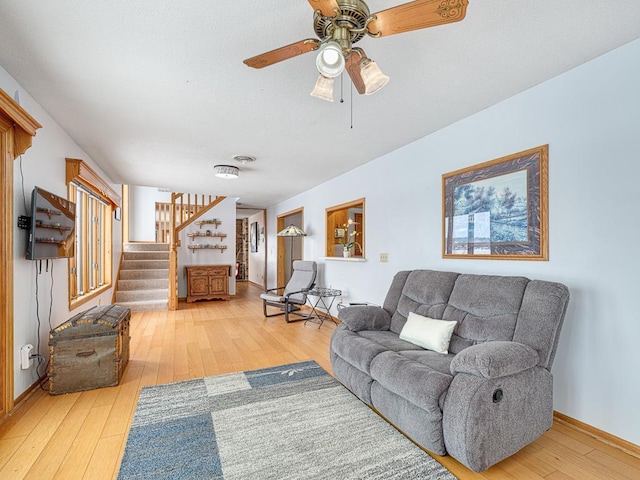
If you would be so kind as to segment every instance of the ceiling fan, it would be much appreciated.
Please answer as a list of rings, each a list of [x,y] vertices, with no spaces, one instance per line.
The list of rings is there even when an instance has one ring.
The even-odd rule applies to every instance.
[[[416,0],[372,14],[364,0],[307,0],[314,9],[314,30],[319,39],[310,38],[243,60],[248,67],[262,68],[318,49],[316,65],[320,73],[315,88],[310,95],[333,102],[333,80],[346,69],[358,93],[368,95],[376,92],[388,82],[389,78],[383,74],[377,64],[367,57],[363,49],[352,46],[363,38],[365,34],[375,38],[461,21],[465,17],[468,0]]]

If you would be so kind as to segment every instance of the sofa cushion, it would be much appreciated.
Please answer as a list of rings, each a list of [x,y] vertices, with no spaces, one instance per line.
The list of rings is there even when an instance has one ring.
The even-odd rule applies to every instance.
[[[450,341],[456,322],[452,321],[439,320],[426,317],[410,312],[406,322],[400,333],[399,338],[407,341],[432,351],[443,354],[447,354]]]
[[[458,321],[457,325],[451,340],[449,351],[453,353],[458,353],[469,346],[488,341],[504,340],[509,341],[513,340],[515,328],[524,293],[530,279],[522,277],[508,277],[461,274],[457,278],[446,307],[441,318],[445,320]]]
[[[363,330],[389,330],[391,318],[390,314],[380,307],[367,305],[368,306],[352,306],[338,311],[338,316],[342,323],[350,330],[355,332]]]
[[[534,280],[527,285],[513,340],[517,342],[526,344],[537,350],[540,360],[540,365],[550,370],[552,365],[570,295],[567,287],[564,284]]]
[[[371,362],[375,356],[387,350],[388,348],[363,336],[358,332],[353,332],[349,330],[343,325],[339,325],[334,331],[331,340],[331,350],[337,354],[337,356],[341,358],[362,372],[369,374]],[[383,332],[375,332],[383,334]]]
[[[539,361],[538,353],[530,346],[515,342],[495,341],[472,346],[465,349],[454,357],[450,366],[451,374],[464,373],[489,378],[497,378],[511,375],[536,366]]]
[[[394,313],[391,322],[390,330],[399,334],[403,327],[410,312],[436,319],[441,319],[456,279],[460,275],[457,273],[426,270],[416,270],[410,272],[406,279]]]
[[[333,373],[336,378],[360,399],[369,405],[372,405],[371,392],[371,388],[373,381],[370,376],[351,365],[332,351],[330,355]]]
[[[405,399],[429,413],[435,415],[441,415],[440,402],[440,397],[448,388],[453,378],[450,374],[443,373],[422,363],[417,362],[397,352],[386,351],[376,356],[371,363],[371,377],[386,389]]]
[[[410,342],[400,339],[397,334],[389,331],[362,331],[359,332],[362,337],[378,344],[385,348],[385,350],[397,351],[412,350],[423,350],[423,348]]]
[[[372,404],[377,411],[401,431],[415,442],[432,453],[443,455],[447,453],[445,447],[442,428],[442,412],[430,413],[415,405],[406,399],[386,389],[378,382],[374,381],[371,386],[371,396]]]
[[[420,349],[421,350],[406,351],[408,350],[398,352],[404,357],[427,366],[432,369],[445,374],[451,374],[451,370],[450,366],[452,361],[455,356],[454,354],[439,354],[433,351]]]

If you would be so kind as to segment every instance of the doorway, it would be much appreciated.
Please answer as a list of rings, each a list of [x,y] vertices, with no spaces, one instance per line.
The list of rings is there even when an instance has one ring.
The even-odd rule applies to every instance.
[[[246,207],[237,207],[236,225],[239,225],[236,230],[238,236],[236,239],[236,270],[238,275],[241,275],[241,280],[251,283],[261,288],[266,288],[266,265],[267,251],[266,228],[266,210]]]
[[[277,245],[277,286],[285,286],[291,277],[293,261],[303,259],[304,255],[304,237],[286,237],[278,236]],[[299,208],[282,214],[277,217],[277,232],[282,231],[286,226],[293,225],[304,230],[304,207]]]

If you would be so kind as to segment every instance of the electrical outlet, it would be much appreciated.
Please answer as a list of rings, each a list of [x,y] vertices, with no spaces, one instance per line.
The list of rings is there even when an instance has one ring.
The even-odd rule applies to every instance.
[[[34,347],[30,343],[21,347],[20,350],[21,369],[26,370],[30,368],[33,364],[33,360],[31,356]]]
[[[383,263],[387,263],[388,261],[388,253],[380,253],[380,262]]]

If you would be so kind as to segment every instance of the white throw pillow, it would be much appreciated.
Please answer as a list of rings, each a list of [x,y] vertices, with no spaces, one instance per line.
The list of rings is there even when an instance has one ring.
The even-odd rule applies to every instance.
[[[434,319],[426,317],[410,312],[406,322],[400,333],[399,338],[429,350],[439,353],[447,354],[451,337],[457,322]]]

